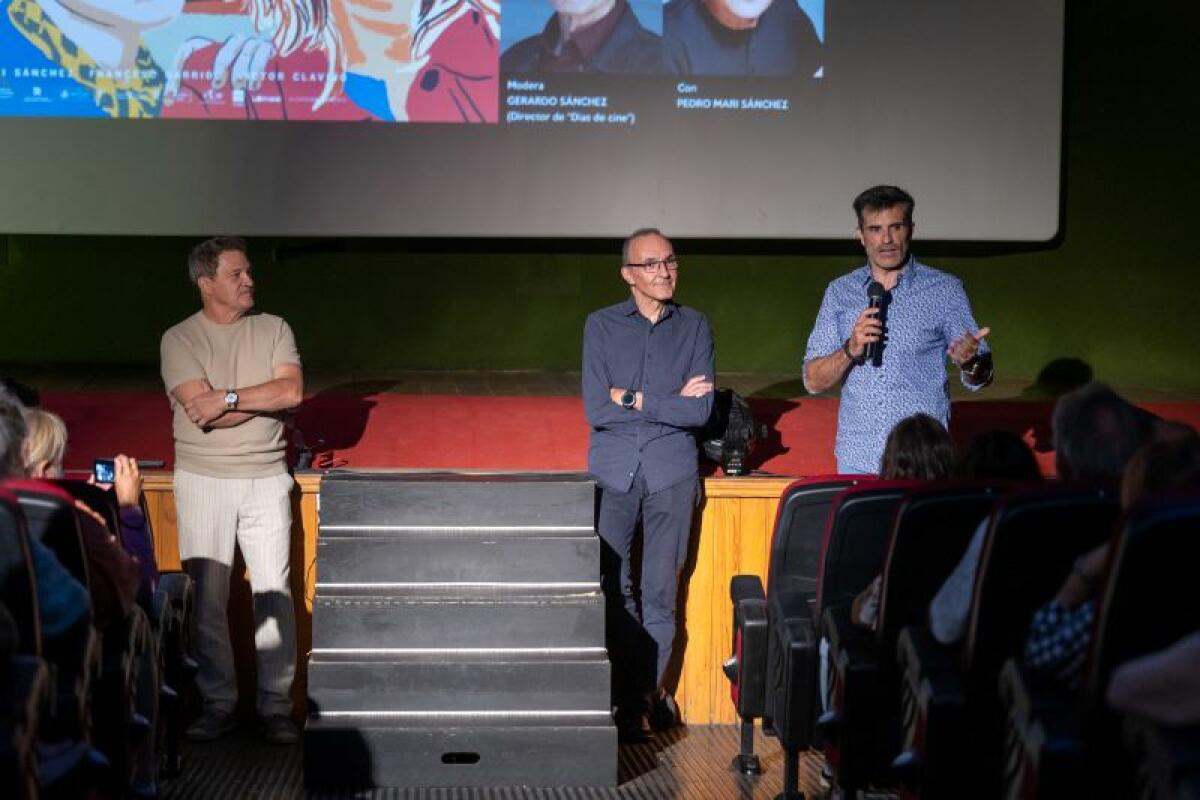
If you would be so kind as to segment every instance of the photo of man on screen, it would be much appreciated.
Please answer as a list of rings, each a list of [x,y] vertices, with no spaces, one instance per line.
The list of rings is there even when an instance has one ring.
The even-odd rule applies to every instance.
[[[687,75],[776,76],[813,77],[820,66],[820,42],[812,20],[795,0],[670,0],[664,11],[664,59],[666,72]]]
[[[523,38],[506,48],[501,57],[501,68],[504,73],[604,73],[651,74],[662,72],[662,41],[660,36],[651,31],[626,0],[549,0],[552,14],[539,33]],[[509,26],[509,18],[526,13],[526,7],[517,3],[504,3],[505,26]],[[654,2],[649,12],[658,16],[657,22],[661,23],[661,8]]]

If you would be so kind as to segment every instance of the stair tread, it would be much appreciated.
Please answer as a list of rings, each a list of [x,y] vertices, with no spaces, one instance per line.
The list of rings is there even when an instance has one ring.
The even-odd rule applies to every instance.
[[[429,664],[498,666],[503,665],[543,664],[580,665],[608,664],[607,649],[598,646],[569,649],[510,649],[499,652],[495,649],[482,648],[474,650],[449,648],[436,650],[388,650],[344,652],[335,650],[314,649],[309,660],[309,669],[331,666],[358,665],[394,665],[398,667]]]
[[[313,604],[341,605],[360,601],[371,604],[467,603],[490,604],[589,604],[598,600],[601,595],[599,581],[571,583],[566,585],[494,582],[462,583],[369,583],[317,584]]]
[[[528,711],[512,710],[497,712],[463,711],[443,712],[390,712],[386,711],[368,712],[322,712],[308,716],[306,727],[310,730],[326,728],[339,729],[350,727],[361,730],[443,730],[447,731],[468,729],[481,730],[543,728],[550,729],[608,728],[615,726],[609,710],[597,710],[593,712],[567,711]]]

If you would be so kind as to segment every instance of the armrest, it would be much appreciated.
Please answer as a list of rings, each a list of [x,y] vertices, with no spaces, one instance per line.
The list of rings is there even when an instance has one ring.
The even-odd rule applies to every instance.
[[[772,726],[785,749],[796,751],[811,747],[819,701],[817,690],[818,639],[814,623],[810,616],[808,594],[800,591],[780,591],[768,598],[768,618],[769,632],[766,704],[765,714],[772,719]]]
[[[934,781],[953,787],[960,779],[967,743],[962,741],[961,733],[965,722],[966,698],[964,683],[957,667],[957,649],[938,643],[925,628],[909,627],[902,630],[897,643],[897,657],[901,675],[901,703],[902,751],[893,764],[902,783],[910,789],[918,785],[925,789]],[[953,796],[955,790],[945,789],[948,795]],[[930,794],[942,794],[934,789]]]
[[[1186,793],[1185,789],[1200,789],[1200,723],[1176,727],[1156,723],[1136,715],[1126,715],[1122,722],[1122,736],[1125,748],[1136,768],[1138,797],[1194,797],[1200,795]]]
[[[743,600],[758,600],[765,603],[766,597],[761,578],[755,575],[734,575],[730,583],[730,599],[736,605]]]
[[[1070,796],[1082,785],[1084,742],[1073,696],[1054,681],[1022,669],[1015,659],[1008,659],[1002,669],[998,681],[999,699],[1005,710],[1005,780],[1012,797],[1033,790],[1037,797]]]
[[[762,716],[764,712],[768,638],[766,599],[761,580],[758,576],[740,575],[731,579],[730,594],[733,605],[733,631],[732,656],[721,665],[731,684],[731,698],[741,718],[746,719]]]
[[[829,697],[827,710],[819,717],[818,726],[824,741],[826,758],[841,781],[845,767],[852,771],[855,762],[862,762],[861,753],[865,752],[862,743],[871,741],[876,731],[863,728],[872,727],[870,719],[879,702],[879,654],[874,642],[873,632],[851,622],[850,606],[836,606],[825,610],[822,619],[822,631],[829,643]]]
[[[0,680],[2,703],[0,710],[0,720],[11,726],[13,731],[22,731],[22,737],[28,736],[31,741],[36,734],[39,721],[43,712],[49,709],[51,700],[51,686],[49,669],[45,661],[37,656],[12,654],[6,657],[8,663],[0,671],[4,679]]]
[[[828,640],[831,659],[837,651],[851,649],[861,652],[873,650],[873,632],[855,624],[851,620],[849,606],[837,606],[826,608],[821,620],[821,635]]]
[[[98,636],[89,619],[84,619],[59,636],[46,639],[43,644],[43,654],[51,669],[54,699],[51,715],[54,723],[48,730],[47,737],[79,739],[85,736],[89,724],[93,676],[99,674],[101,657]]]
[[[896,655],[898,667],[906,682],[916,686],[919,676],[950,671],[958,672],[959,650],[957,646],[943,645],[934,638],[927,628],[916,626],[911,626],[902,630],[898,638]],[[913,676],[911,682],[907,676]]]

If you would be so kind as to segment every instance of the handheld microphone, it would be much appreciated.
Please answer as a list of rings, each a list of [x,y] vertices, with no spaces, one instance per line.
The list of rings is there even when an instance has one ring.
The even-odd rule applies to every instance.
[[[877,281],[872,281],[867,288],[868,301],[868,308],[878,309],[882,307],[885,291],[881,283]],[[876,358],[880,350],[881,340],[867,342],[863,357],[865,362],[873,362]],[[880,320],[880,314],[875,317]]]

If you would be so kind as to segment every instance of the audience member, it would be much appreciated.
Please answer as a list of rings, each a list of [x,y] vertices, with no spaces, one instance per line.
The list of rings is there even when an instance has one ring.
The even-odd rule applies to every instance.
[[[1128,403],[1103,383],[1093,382],[1061,397],[1056,404],[1051,422],[1056,452],[1056,469],[1060,480],[1116,486],[1127,461],[1140,444],[1147,440],[1153,431],[1152,417]],[[969,613],[971,596],[986,534],[986,526],[980,526],[963,557],[934,599],[930,611],[930,626],[933,637],[945,644],[951,644],[963,638]]]
[[[158,572],[152,539],[140,502],[142,479],[135,460],[123,454],[114,458],[115,479],[113,487],[119,506],[120,530],[111,532],[119,535],[119,544],[137,560],[141,579],[140,588],[145,596],[152,595],[158,579]],[[29,478],[56,479],[63,476],[63,462],[68,437],[65,423],[57,414],[34,407],[25,411],[28,428],[23,451],[24,471]],[[108,523],[84,504],[77,503],[78,508],[107,528]]]
[[[1116,711],[1136,714],[1165,725],[1192,725],[1200,723],[1200,648],[1200,631],[1196,631],[1164,649],[1130,660],[1116,669],[1111,677],[1106,696],[1109,706]]]
[[[1020,482],[1041,480],[1041,472],[1032,450],[1020,436],[1010,431],[995,430],[977,434],[971,441],[960,459],[957,470],[959,476],[968,480],[1008,480]]]
[[[1096,610],[1096,597],[1108,564],[1110,547],[1105,543],[1079,558],[1054,598],[1035,612],[1025,648],[1025,663],[1032,669],[1052,674],[1070,687],[1076,685],[1087,654]],[[1200,435],[1180,436],[1171,428],[1167,428],[1169,439],[1149,442],[1129,460],[1122,485],[1122,507],[1127,510],[1171,492],[1187,488],[1200,488]]]
[[[42,637],[51,640],[58,638],[87,617],[89,606],[88,590],[65,569],[50,550],[38,540],[30,537],[30,546],[36,582]],[[21,404],[10,394],[0,387],[0,478],[16,478],[24,476],[22,453],[27,427]]]
[[[954,451],[952,441],[944,426],[937,419],[919,412],[902,420],[889,433],[881,459],[880,477],[889,480],[938,480],[949,476],[954,466]],[[851,619],[855,624],[872,629],[876,626],[881,588],[881,576],[876,576],[869,586],[855,598],[851,610]]]
[[[40,406],[40,394],[37,389],[9,376],[0,378],[0,388],[9,392],[19,403],[22,407],[31,408]]]
[[[75,504],[84,513],[81,522],[92,585],[92,598],[97,626],[101,629],[127,616],[132,609],[137,590],[148,601],[157,583],[158,573],[152,541],[140,502],[142,479],[135,460],[123,454],[114,458],[114,489],[118,502],[120,531],[111,532],[105,519],[80,501]],[[133,782],[135,793],[154,797],[157,772],[157,732],[159,679],[157,647],[152,639],[139,658],[140,672],[135,689],[135,708],[151,722],[148,733],[138,745]],[[52,479],[62,477],[67,435],[65,423],[56,414],[40,409],[27,409],[25,414],[29,427],[23,449],[25,473],[31,478]]]
[[[986,480],[1039,481],[1042,476],[1036,460],[1028,445],[1017,434],[1006,431],[990,431],[974,437],[959,464],[959,475],[965,479]],[[978,525],[959,563],[935,596],[930,608],[930,625],[933,635],[938,641],[949,644],[962,638],[968,617],[975,574],[985,539],[988,520],[986,516]]]

